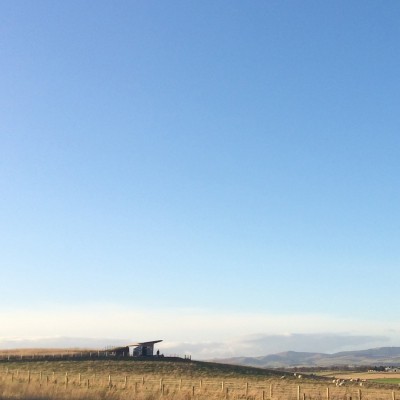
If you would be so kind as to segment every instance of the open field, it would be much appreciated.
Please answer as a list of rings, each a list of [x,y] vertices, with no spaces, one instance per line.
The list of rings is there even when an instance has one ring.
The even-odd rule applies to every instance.
[[[371,382],[382,383],[391,384],[395,384],[400,385],[400,377],[396,378],[386,378],[372,379]]]
[[[346,371],[348,372],[337,372],[333,375],[339,378],[348,379],[374,380],[381,379],[400,379],[400,373],[372,372],[350,372]]]
[[[380,372],[354,372],[352,373],[347,371],[345,372],[337,372],[331,375],[337,378],[359,380],[363,382],[372,382],[385,384],[400,385],[400,373]]]
[[[183,360],[144,361],[115,359],[107,360],[25,361],[0,361],[0,399],[17,399],[34,400],[65,399],[90,400],[94,399],[131,400],[175,399],[182,400],[196,399],[201,400],[211,399],[288,400],[392,400],[400,399],[400,390],[398,386],[371,384],[367,383],[363,386],[351,383],[338,387],[331,380],[303,375],[299,378],[293,374],[261,369]]]

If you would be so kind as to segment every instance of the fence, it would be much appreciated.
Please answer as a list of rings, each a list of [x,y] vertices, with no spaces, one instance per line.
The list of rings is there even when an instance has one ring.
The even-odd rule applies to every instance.
[[[0,355],[0,361],[28,361],[32,360],[39,361],[44,361],[46,360],[51,361],[74,360],[87,360],[122,359],[132,359],[128,352],[126,353],[120,353],[116,354],[115,352],[101,350],[103,351],[81,352],[60,353],[30,354],[4,354]],[[133,357],[136,359],[140,359],[144,360],[153,359],[164,360],[162,359],[177,360],[175,359],[190,361],[192,356],[185,355],[183,356],[173,354],[171,355],[167,355],[140,357]]]
[[[174,399],[222,399],[276,400],[400,400],[400,394],[399,389],[394,390],[375,387],[359,387],[352,385],[339,387],[322,383],[305,382],[299,385],[295,380],[279,380],[257,379],[246,380],[239,378],[221,380],[216,378],[199,379],[146,376],[115,374],[73,373],[9,369],[7,368],[0,373],[0,384],[17,387],[29,387],[44,393],[48,392],[83,393],[84,391],[94,394],[98,391],[109,391],[113,393],[114,397],[124,399],[149,398],[149,396]],[[75,396],[69,395],[69,399]]]

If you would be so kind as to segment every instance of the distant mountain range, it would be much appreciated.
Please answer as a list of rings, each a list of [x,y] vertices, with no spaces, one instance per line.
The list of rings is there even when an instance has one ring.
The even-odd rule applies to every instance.
[[[305,352],[299,352],[291,351],[259,357],[237,357],[222,359],[214,359],[215,362],[265,368],[284,367],[319,367],[342,366],[400,366],[400,347],[382,347],[372,349],[357,351],[352,351],[340,352],[332,354]]]

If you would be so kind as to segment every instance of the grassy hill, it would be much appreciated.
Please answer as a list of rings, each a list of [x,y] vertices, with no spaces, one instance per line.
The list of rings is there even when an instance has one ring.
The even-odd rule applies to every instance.
[[[26,400],[150,400],[162,398],[166,400],[185,400],[194,398],[198,400],[217,400],[245,398],[261,399],[266,398],[321,398],[329,388],[332,398],[344,398],[349,395],[355,398],[360,395],[359,386],[351,382],[346,383],[346,387],[340,387],[332,383],[332,378],[280,372],[276,370],[189,360],[175,358],[153,359],[117,358],[89,359],[73,357],[55,360],[50,357],[10,361],[4,359],[0,361],[0,399],[9,400],[21,399]],[[382,398],[382,390],[386,390],[384,398],[390,398],[392,387],[375,389],[376,384],[363,385],[363,395],[372,400]]]
[[[283,375],[292,376],[288,374],[274,370],[263,369],[249,366],[243,366],[209,362],[186,360],[178,358],[148,359],[148,360],[129,358],[130,359],[88,360],[67,359],[54,361],[50,359],[33,359],[18,361],[19,360],[10,361],[4,360],[0,361],[0,369],[6,369],[24,371],[43,371],[43,373],[52,373],[52,371],[56,371],[73,374],[81,373],[90,374],[132,374],[139,375],[176,376],[195,378],[199,378],[211,376],[225,378],[254,377],[276,378]]]

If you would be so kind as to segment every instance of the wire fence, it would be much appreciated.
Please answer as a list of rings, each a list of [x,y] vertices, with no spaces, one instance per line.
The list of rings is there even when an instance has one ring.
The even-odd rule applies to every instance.
[[[101,350],[103,351],[81,352],[55,353],[33,354],[18,354],[14,353],[6,354],[0,354],[0,361],[44,361],[46,360],[51,361],[74,360],[93,360],[116,359],[131,359],[133,358],[128,352],[124,353],[116,353],[112,351]],[[191,355],[166,354],[168,355],[161,355],[134,357],[135,359],[140,360],[159,359],[160,360],[165,359],[174,360],[172,359],[187,360],[191,360]]]
[[[236,399],[259,400],[400,400],[400,388],[361,387],[354,384],[348,384],[344,386],[306,381],[299,384],[294,380],[245,379],[237,378],[228,379],[212,378],[203,379],[170,377],[149,375],[92,373],[85,371],[72,373],[57,371],[38,371],[11,369],[7,368],[0,373],[0,385],[23,389],[26,393],[26,388],[36,393],[57,393],[64,392],[72,399],[83,394],[112,393],[114,399],[158,398],[173,399]]]

